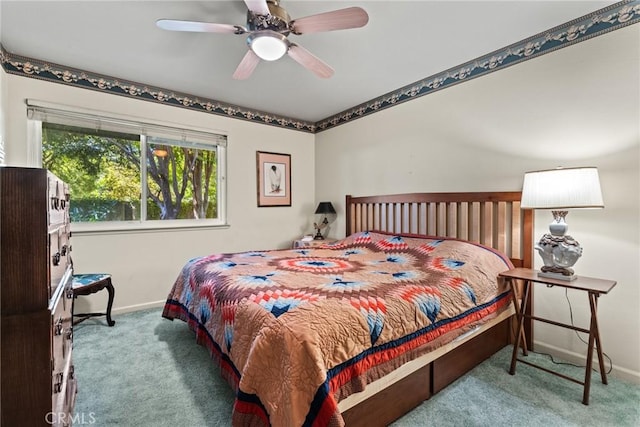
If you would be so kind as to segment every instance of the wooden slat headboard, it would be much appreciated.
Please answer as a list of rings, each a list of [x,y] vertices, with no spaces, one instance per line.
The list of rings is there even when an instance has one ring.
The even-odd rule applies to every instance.
[[[460,192],[456,193],[415,193],[362,197],[346,196],[346,236],[361,231],[380,231],[390,233],[406,233],[419,235],[451,237],[477,242],[496,249],[508,256],[516,267],[532,267],[533,247],[533,211],[520,209],[521,192]]]

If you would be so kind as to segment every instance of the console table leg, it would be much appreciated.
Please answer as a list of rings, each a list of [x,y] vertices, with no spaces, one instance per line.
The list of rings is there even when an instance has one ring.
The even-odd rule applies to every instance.
[[[523,341],[523,346],[524,353],[526,356],[526,339],[524,339],[524,322],[525,310],[529,294],[530,285],[528,281],[524,281],[524,288],[520,308],[517,304],[517,299],[515,286],[513,280],[510,280],[516,313],[518,320],[518,328],[516,342],[513,350],[511,364],[509,372],[512,376],[515,374],[517,358],[517,354],[521,338]]]
[[[594,318],[594,323],[595,327],[594,331],[595,339],[596,352],[598,357],[599,367],[602,383],[606,385],[608,384],[604,362],[602,349],[599,332],[599,328],[596,315],[597,311],[598,294],[590,294],[590,298],[592,301],[591,306],[593,307],[592,315]]]
[[[589,293],[589,300],[591,313],[587,357],[585,371],[585,375],[583,399],[582,403],[585,405],[589,405],[589,397],[591,376],[593,353],[593,348],[596,341],[597,327],[597,323],[595,299],[592,293]]]

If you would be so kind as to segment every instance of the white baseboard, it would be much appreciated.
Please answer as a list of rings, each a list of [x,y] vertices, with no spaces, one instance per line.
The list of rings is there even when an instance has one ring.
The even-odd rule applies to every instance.
[[[153,308],[158,308],[163,307],[167,300],[161,300],[159,301],[151,302],[147,303],[139,304],[129,306],[114,308],[113,307],[112,314],[122,314],[137,311]]]
[[[547,353],[562,359],[568,362],[583,366],[585,365],[586,349],[584,354],[577,353],[542,342],[534,341],[534,349],[536,352]],[[616,378],[636,384],[640,384],[640,373],[619,366],[613,365],[610,375]],[[598,364],[597,355],[594,355],[593,363],[593,367],[597,368]],[[608,365],[605,357],[605,369],[608,369]]]

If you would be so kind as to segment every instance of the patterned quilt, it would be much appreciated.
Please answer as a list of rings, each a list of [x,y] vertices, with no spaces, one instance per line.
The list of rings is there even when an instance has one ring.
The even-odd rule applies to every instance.
[[[212,255],[191,260],[184,266],[169,295],[162,315],[169,319],[183,319],[196,333],[196,340],[208,348],[221,367],[222,374],[236,390],[236,401],[233,410],[233,424],[287,426],[344,424],[337,406],[339,401],[412,359],[450,341],[496,315],[510,303],[508,290],[497,281],[497,274],[512,267],[508,258],[487,247],[455,239],[414,237],[362,232],[322,247]]]

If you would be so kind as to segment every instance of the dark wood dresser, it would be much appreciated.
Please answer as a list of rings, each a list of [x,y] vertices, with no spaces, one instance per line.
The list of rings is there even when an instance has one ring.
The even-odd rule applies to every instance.
[[[76,388],[72,358],[72,312],[73,292],[71,288],[72,276],[68,185],[46,170],[34,168],[0,167],[0,324],[1,426],[62,426],[71,425]]]

